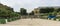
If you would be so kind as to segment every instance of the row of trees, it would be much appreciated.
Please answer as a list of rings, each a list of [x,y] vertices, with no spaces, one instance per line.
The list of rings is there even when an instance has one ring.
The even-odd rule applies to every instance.
[[[51,13],[60,12],[60,8],[56,9],[53,7],[47,7],[43,8],[37,8],[40,9],[40,13]],[[27,15],[28,13],[27,14],[26,9],[22,8],[20,10],[21,15]],[[29,12],[29,15],[34,15],[34,14],[33,10],[30,14]]]
[[[53,11],[57,12],[60,12],[60,8],[56,9],[55,9],[52,7],[48,8],[50,7],[45,7],[47,8],[40,8],[40,13],[44,13],[55,12]]]
[[[6,5],[4,5],[0,3],[0,18],[9,18],[14,17],[20,15],[18,14],[15,12],[14,12],[13,8],[9,7]]]
[[[27,10],[24,8],[20,8],[20,14],[23,15],[34,15],[34,14],[33,10],[31,13],[27,13]]]
[[[54,8],[53,7],[49,8],[48,7],[46,8],[42,8],[40,9],[40,13],[47,13],[55,11],[54,10]]]

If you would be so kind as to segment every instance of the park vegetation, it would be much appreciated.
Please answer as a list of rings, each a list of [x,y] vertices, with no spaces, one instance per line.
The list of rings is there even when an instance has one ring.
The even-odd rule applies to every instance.
[[[6,5],[4,5],[0,3],[0,22],[1,24],[5,24],[6,23],[5,19],[9,20],[8,21],[8,22],[14,20],[16,20],[20,18],[20,14],[18,12],[14,12],[13,8],[10,7]]]
[[[18,13],[14,12],[13,8],[10,7],[6,5],[0,4],[0,17],[3,18],[9,18],[14,17],[20,15]]]

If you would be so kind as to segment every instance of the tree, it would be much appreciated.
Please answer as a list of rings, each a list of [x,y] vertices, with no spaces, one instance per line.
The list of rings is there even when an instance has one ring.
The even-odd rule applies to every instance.
[[[58,7],[57,12],[60,12],[60,8],[59,9]]]
[[[10,13],[13,13],[14,15],[13,11],[14,13],[13,8],[9,7],[6,5],[4,5],[0,3],[0,17],[3,18],[11,17],[9,16],[13,14]]]
[[[6,10],[10,10],[10,11],[14,12],[13,9],[14,8],[8,7],[7,6]]]
[[[47,8],[42,8],[40,9],[40,13],[47,13],[55,11],[54,10],[54,8],[52,7],[48,8],[50,7],[45,7]]]
[[[33,10],[30,14],[29,12],[29,15],[34,15],[34,14]]]
[[[27,13],[26,9],[22,8],[20,8],[20,11],[21,15],[27,15]]]
[[[20,15],[18,13],[12,12],[11,14],[10,12],[10,17],[18,17]]]
[[[8,14],[6,10],[1,10],[0,8],[0,17],[5,17],[6,18]]]

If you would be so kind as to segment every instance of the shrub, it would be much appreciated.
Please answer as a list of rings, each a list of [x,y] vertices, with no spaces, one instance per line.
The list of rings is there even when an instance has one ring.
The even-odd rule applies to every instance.
[[[6,23],[5,19],[0,19],[0,24],[6,24]]]
[[[20,19],[20,17],[11,17],[13,18],[8,18],[7,21],[9,22],[14,21]]]
[[[12,22],[13,21],[16,19],[12,18]]]
[[[8,18],[7,21],[10,22],[12,21],[11,18]]]
[[[56,18],[53,19],[56,20]]]

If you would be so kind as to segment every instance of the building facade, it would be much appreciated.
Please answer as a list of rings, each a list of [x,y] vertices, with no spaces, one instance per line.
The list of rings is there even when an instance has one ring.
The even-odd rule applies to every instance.
[[[33,10],[34,14],[35,15],[39,15],[40,13],[40,11],[39,13],[40,9],[36,8]]]

